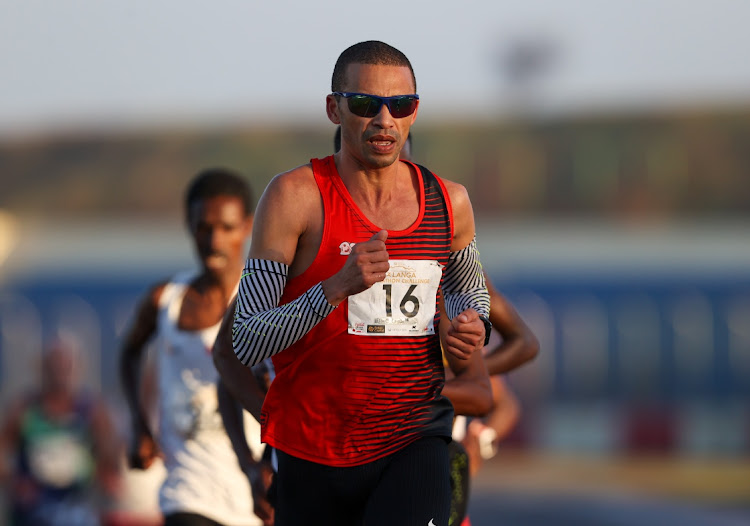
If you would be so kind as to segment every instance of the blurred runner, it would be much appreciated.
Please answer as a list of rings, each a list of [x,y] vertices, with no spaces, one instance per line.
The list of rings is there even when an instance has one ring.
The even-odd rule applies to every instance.
[[[123,448],[114,431],[109,410],[102,401],[78,387],[78,373],[82,358],[73,343],[64,339],[57,339],[46,346],[42,354],[39,389],[22,397],[7,411],[0,435],[0,480],[9,499],[9,526],[96,526],[106,519],[106,513],[120,486],[120,457]]]
[[[251,189],[242,177],[228,170],[212,169],[200,173],[189,185],[186,196],[186,219],[200,262],[199,271],[183,273],[153,287],[144,298],[136,314],[135,322],[125,337],[121,360],[121,374],[132,416],[132,444],[129,453],[129,464],[136,469],[147,469],[159,454],[163,455],[166,477],[160,491],[159,500],[166,526],[252,526],[262,524],[261,519],[254,514],[249,483],[241,470],[219,415],[216,385],[218,374],[212,362],[211,351],[223,315],[229,302],[235,295],[244,260],[245,244],[250,234],[253,214]],[[156,366],[158,410],[158,433],[153,433],[148,424],[148,408],[144,408],[139,393],[144,349],[153,338],[157,344]]]
[[[461,440],[469,453],[471,476],[477,473],[483,460],[488,460],[496,455],[499,443],[511,433],[521,416],[520,403],[508,385],[503,375],[531,361],[537,356],[539,349],[538,340],[510,302],[498,291],[485,272],[485,279],[491,300],[490,320],[495,330],[489,344],[483,350],[487,366],[491,379],[494,405],[489,414],[482,418],[473,418],[467,424],[459,421],[456,427],[454,438]],[[465,431],[461,429],[461,425],[465,426]]]

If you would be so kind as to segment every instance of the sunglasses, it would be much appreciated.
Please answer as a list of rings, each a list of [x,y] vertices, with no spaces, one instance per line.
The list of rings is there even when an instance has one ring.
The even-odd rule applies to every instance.
[[[402,95],[387,97],[381,97],[367,94],[348,92],[333,92],[333,95],[337,95],[347,99],[349,111],[356,115],[361,117],[372,118],[379,114],[383,104],[387,106],[390,113],[393,118],[401,118],[406,117],[414,113],[418,106],[419,98],[418,94]]]

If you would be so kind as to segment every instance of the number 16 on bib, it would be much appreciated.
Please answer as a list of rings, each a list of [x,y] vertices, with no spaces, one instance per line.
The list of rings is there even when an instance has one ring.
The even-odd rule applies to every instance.
[[[434,321],[436,297],[442,275],[442,265],[434,260],[416,260],[397,259],[389,261],[390,269],[383,281],[358,294],[348,297],[348,333],[358,335],[413,336],[434,334]]]

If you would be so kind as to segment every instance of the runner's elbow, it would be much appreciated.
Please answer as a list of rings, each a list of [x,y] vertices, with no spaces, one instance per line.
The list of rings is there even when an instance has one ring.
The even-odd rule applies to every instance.
[[[478,417],[483,417],[489,414],[493,410],[495,403],[490,382],[481,382],[473,397],[470,410],[466,414],[467,416]]]
[[[522,354],[524,359],[523,362],[526,363],[534,360],[538,356],[540,348],[540,344],[534,333],[528,332],[524,339],[524,349]]]

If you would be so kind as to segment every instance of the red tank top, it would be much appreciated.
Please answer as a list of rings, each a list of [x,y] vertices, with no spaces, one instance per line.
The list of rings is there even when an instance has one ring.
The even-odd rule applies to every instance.
[[[262,440],[293,456],[331,466],[353,466],[369,462],[395,452],[422,436],[450,436],[453,413],[452,405],[441,393],[444,383],[444,371],[438,333],[437,303],[417,306],[431,318],[427,325],[435,333],[391,336],[352,334],[350,330],[349,305],[352,296],[299,341],[273,357],[276,374],[264,403],[262,414]],[[298,297],[312,286],[334,274],[343,266],[352,244],[369,240],[380,228],[369,221],[355,204],[340,177],[332,157],[311,160],[314,175],[323,200],[325,220],[321,245],[314,261],[303,274],[288,281],[281,300],[282,305]],[[420,213],[413,225],[402,231],[389,231],[386,245],[394,272],[393,260],[416,261],[413,266],[447,264],[453,234],[450,202],[443,183],[433,174],[410,163],[420,180]],[[388,309],[412,314],[418,307],[406,299],[392,298],[388,289]]]

